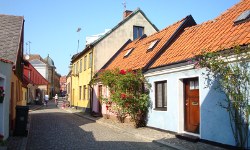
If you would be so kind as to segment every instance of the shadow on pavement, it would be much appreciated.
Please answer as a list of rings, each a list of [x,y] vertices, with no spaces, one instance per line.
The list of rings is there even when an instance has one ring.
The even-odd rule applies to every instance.
[[[43,107],[36,111],[30,113],[31,120],[26,150],[30,150],[51,149],[55,150],[67,149],[71,150],[80,149],[140,149],[166,149],[166,147],[158,145],[154,143],[150,142],[145,142],[141,140],[135,138],[131,135],[103,126],[87,119],[81,118],[77,116],[59,109],[53,104],[50,102],[48,107]]]

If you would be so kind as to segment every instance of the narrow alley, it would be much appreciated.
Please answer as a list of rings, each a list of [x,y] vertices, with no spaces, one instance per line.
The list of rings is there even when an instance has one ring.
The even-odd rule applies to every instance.
[[[143,141],[125,133],[119,131],[102,125],[80,117],[67,112],[56,107],[54,103],[51,100],[47,107],[42,107],[42,108],[32,112],[30,114],[31,119],[27,145],[26,150],[52,149],[54,150],[59,149],[95,149],[167,149],[167,148],[157,144]]]

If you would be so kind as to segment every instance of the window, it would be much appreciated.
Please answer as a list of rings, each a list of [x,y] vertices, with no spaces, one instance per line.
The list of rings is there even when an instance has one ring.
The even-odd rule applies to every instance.
[[[84,72],[86,70],[87,66],[86,62],[87,64],[87,54],[84,58]]]
[[[79,60],[76,65],[76,74],[80,73],[79,72],[79,68],[78,70],[79,64]]]
[[[73,68],[73,74],[76,74],[75,65],[74,63]],[[50,79],[50,78],[49,77],[49,79]]]
[[[238,23],[242,23],[246,21],[249,21],[250,19],[250,10],[248,10],[244,11],[244,12],[239,15],[241,16],[237,16],[239,17],[233,22],[237,24]]]
[[[82,97],[82,86],[79,86],[79,100],[83,99],[82,98],[81,95]]]
[[[129,48],[131,49],[127,50],[126,55],[125,53],[124,57],[128,57],[131,53],[134,48]]]
[[[82,71],[82,58],[80,61],[80,67],[79,68],[81,74]]]
[[[159,81],[161,82],[156,82],[155,85],[155,109],[158,110],[167,110],[167,81]]]
[[[156,45],[158,41],[159,40],[156,40],[152,41],[147,50],[149,51],[153,49]]]
[[[70,94],[70,83],[68,83],[68,89],[67,93]]]
[[[134,40],[141,37],[144,33],[144,27],[138,26],[134,26],[133,29],[133,38]]]
[[[199,88],[199,81],[197,80],[193,81],[190,81],[190,90],[200,89]]]
[[[83,98],[85,101],[86,97],[86,85],[84,85],[83,90]]]
[[[92,66],[93,53],[91,53],[93,52],[89,53],[89,66],[87,67],[91,68]]]

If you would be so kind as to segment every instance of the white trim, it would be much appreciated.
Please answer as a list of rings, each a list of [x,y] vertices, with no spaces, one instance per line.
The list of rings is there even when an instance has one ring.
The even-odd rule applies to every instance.
[[[155,76],[165,74],[176,72],[187,70],[195,68],[194,67],[194,65],[192,64],[184,66],[174,68],[161,70],[145,74],[145,77]]]

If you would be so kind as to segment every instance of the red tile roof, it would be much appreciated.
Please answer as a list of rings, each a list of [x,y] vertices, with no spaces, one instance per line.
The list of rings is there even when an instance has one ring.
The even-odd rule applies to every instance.
[[[148,37],[136,40],[131,42],[122,49],[119,53],[105,69],[113,69],[117,68],[124,69],[131,69],[135,70],[136,69],[140,69],[146,66],[151,60],[162,48],[167,42],[175,32],[182,24],[187,18],[187,17],[166,28]],[[149,51],[147,50],[151,43],[156,40],[159,40],[155,46]],[[133,48],[132,52],[126,57],[124,57],[125,55],[131,48]]]
[[[152,64],[151,68],[153,68],[161,66],[165,66],[171,64],[176,63],[187,60],[193,57],[198,54],[203,50],[210,51],[217,51],[225,49],[231,48],[237,45],[244,45],[250,43],[250,22],[249,20],[243,23],[238,24],[234,24],[234,22],[241,13],[245,11],[250,9],[250,0],[242,0],[242,1],[226,11],[214,20],[203,23],[186,29],[174,43]]]

